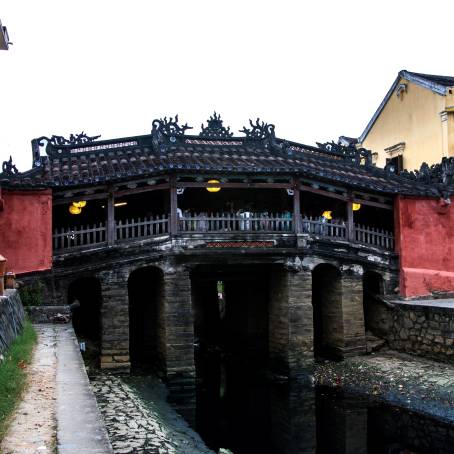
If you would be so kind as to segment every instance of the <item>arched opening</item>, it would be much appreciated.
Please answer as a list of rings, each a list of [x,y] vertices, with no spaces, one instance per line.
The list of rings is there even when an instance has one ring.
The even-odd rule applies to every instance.
[[[199,266],[191,272],[192,301],[194,320],[195,358],[197,378],[197,396],[196,425],[199,432],[207,439],[209,444],[215,446],[235,428],[247,422],[239,417],[245,404],[245,382],[255,383],[265,380],[268,361],[268,335],[270,290],[269,285],[270,267],[255,265],[248,266],[219,265],[217,266]]]
[[[153,368],[159,373],[165,373],[165,346],[163,342],[165,338],[165,326],[163,301],[162,297],[163,279],[163,272],[157,267],[145,267],[133,271],[128,280],[129,312],[129,333],[130,355],[131,364],[133,368]]]
[[[339,270],[335,266],[328,264],[320,264],[313,269],[312,274],[312,296],[314,328],[314,357],[324,357],[335,358],[340,356],[340,348],[342,347],[344,335],[343,328],[342,299],[341,275]]]
[[[99,355],[101,335],[101,309],[102,299],[101,286],[99,280],[95,277],[81,277],[70,284],[68,288],[68,302],[71,308],[73,325],[76,335],[81,342],[85,342],[86,358],[97,361]]]
[[[382,276],[378,273],[373,271],[366,271],[363,275],[363,302],[367,349],[368,352],[375,351],[381,348],[385,343],[384,339],[390,331],[390,325],[391,321],[389,312],[382,299],[384,292],[384,285]]]

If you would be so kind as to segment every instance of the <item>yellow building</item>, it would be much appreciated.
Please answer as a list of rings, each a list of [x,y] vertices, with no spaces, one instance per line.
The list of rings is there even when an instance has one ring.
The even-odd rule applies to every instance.
[[[426,162],[430,165],[441,161],[442,157],[454,156],[454,77],[430,75],[410,72],[402,69],[359,139],[359,145],[372,151],[376,166],[383,167],[390,159],[398,170],[406,169],[410,170],[419,169],[422,163]]]

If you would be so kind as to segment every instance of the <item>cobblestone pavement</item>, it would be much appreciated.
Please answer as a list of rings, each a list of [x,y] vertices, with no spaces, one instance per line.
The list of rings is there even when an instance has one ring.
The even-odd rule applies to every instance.
[[[0,452],[4,454],[21,453],[21,454],[52,453],[55,445],[56,435],[56,370],[57,366],[56,347],[56,331],[52,325],[35,325],[38,336],[38,342],[33,353],[32,361],[28,369],[27,387],[21,402],[15,412],[12,422],[6,435],[0,446]]]
[[[193,431],[189,427],[180,416],[175,413],[165,401],[156,379],[148,379],[153,381],[148,388],[155,389],[151,394],[151,398],[147,397],[146,401],[141,399],[133,385],[128,385],[126,381],[134,382],[134,378],[123,379],[115,376],[102,374],[91,377],[91,384],[97,398],[100,409],[103,416],[114,452],[120,454],[134,453],[161,454],[192,454],[199,453],[214,454],[204,444],[200,437]]]
[[[388,352],[346,359],[340,362],[325,361],[316,365],[314,376],[315,383],[367,395],[376,400],[384,401],[454,423],[454,366],[414,356],[392,352]]]

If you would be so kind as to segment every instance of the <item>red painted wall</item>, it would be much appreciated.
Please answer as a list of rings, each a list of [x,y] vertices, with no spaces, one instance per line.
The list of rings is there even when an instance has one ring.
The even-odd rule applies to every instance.
[[[7,271],[12,271],[17,274],[48,269],[52,268],[52,195],[50,190],[34,191],[8,191],[3,189],[0,196],[3,201],[3,208],[0,212],[0,254],[7,258]]]
[[[400,256],[400,292],[402,296],[409,297],[429,295],[434,291],[444,291],[454,292],[454,204],[446,205],[435,199],[419,199],[398,197],[395,205],[396,243],[396,249]]]

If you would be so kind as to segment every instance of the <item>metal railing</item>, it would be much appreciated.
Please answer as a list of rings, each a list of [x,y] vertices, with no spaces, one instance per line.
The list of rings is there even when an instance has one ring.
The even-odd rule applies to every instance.
[[[245,212],[243,213],[185,213],[178,218],[177,227],[178,232],[182,234],[201,234],[205,233],[228,234],[234,233],[238,234],[247,233],[290,234],[296,231],[292,215],[288,213],[257,213]],[[347,224],[343,221],[333,221],[303,216],[299,216],[298,231],[313,236],[367,245],[387,250],[394,250],[394,238],[393,234],[382,229],[354,224],[349,238]],[[157,237],[169,234],[170,228],[169,216],[165,215],[116,221],[112,237],[114,242],[119,242]],[[55,251],[107,245],[107,230],[106,223],[75,227],[56,229],[53,236],[53,246]]]

